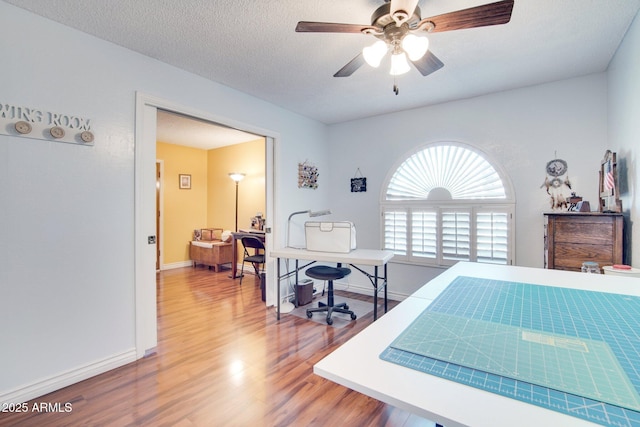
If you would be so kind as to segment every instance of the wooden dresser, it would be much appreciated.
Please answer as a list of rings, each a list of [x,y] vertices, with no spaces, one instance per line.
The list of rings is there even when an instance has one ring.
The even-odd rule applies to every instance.
[[[624,219],[621,213],[595,213],[565,212],[561,213],[545,213],[544,256],[545,268],[580,271],[583,261],[593,261],[598,263],[600,267],[623,263],[623,229]]]
[[[213,268],[215,272],[220,272],[222,264],[228,264],[233,262],[232,244],[230,243],[215,240],[213,241],[190,241],[190,258],[193,262],[194,267],[198,264],[203,264]]]

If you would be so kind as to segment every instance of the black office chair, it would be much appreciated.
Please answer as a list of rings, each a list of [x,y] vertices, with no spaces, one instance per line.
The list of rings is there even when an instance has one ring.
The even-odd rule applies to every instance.
[[[351,311],[346,303],[334,304],[334,297],[333,280],[340,279],[350,274],[351,270],[347,268],[324,266],[315,266],[306,270],[305,274],[310,277],[321,280],[325,280],[328,282],[327,291],[327,304],[320,302],[319,301],[318,308],[313,308],[307,309],[306,313],[308,318],[312,318],[314,312],[327,312],[326,321],[328,325],[332,325],[333,321],[331,317],[333,312],[336,312],[350,314],[352,321],[357,318],[355,313]]]
[[[260,270],[260,265],[265,265],[265,247],[263,242],[259,238],[248,236],[240,238],[244,248],[244,253],[240,277],[240,285],[242,284],[243,272],[245,263],[251,263],[253,266],[257,277],[261,279]],[[253,254],[248,250],[253,248]]]

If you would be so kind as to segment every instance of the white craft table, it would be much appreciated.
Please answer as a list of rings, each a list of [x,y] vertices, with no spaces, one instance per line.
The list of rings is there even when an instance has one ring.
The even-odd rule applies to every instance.
[[[341,264],[348,264],[362,273],[369,278],[374,289],[373,301],[374,307],[374,322],[377,318],[377,302],[378,292],[384,288],[384,311],[387,312],[387,264],[394,256],[393,252],[386,250],[360,249],[356,249],[348,253],[335,253],[312,251],[304,249],[292,248],[288,247],[271,251],[269,256],[277,258],[277,319],[280,320],[280,284],[282,280],[293,275],[295,276],[295,282],[298,283],[298,272],[302,269],[316,262],[321,262]],[[281,274],[280,263],[280,259],[291,259],[295,260],[295,266],[294,271]],[[375,269],[373,275],[362,269],[361,266],[371,266]],[[310,261],[300,267],[299,260]],[[383,276],[379,275],[379,267],[383,267]]]
[[[349,388],[399,408],[409,411],[446,427],[460,427],[465,426],[484,427],[541,426],[585,427],[597,425],[585,420],[448,380],[382,360],[379,356],[425,309],[457,276],[465,276],[613,293],[627,295],[640,296],[640,280],[626,277],[596,275],[564,271],[510,266],[501,266],[461,262],[441,274],[402,302],[378,321],[373,323],[315,365],[313,373]]]

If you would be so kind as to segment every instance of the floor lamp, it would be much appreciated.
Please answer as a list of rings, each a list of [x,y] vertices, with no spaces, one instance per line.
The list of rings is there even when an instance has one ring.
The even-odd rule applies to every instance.
[[[229,173],[229,177],[235,182],[235,229],[236,233],[238,230],[238,185],[240,181],[244,179],[245,175],[244,173],[239,173],[235,172],[233,173]]]

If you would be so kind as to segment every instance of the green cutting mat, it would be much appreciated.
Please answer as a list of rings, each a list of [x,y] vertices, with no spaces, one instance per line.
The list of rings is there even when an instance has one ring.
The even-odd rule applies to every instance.
[[[640,385],[640,297],[618,294],[474,277],[458,276],[380,356],[382,360],[520,401],[610,427],[640,427],[640,412],[638,408]],[[569,279],[579,281],[584,275],[574,274]],[[417,352],[425,350],[436,356],[421,355]],[[412,350],[399,349],[398,345]],[[428,350],[433,344],[437,349]]]
[[[574,394],[634,410],[640,410],[640,397],[606,342],[539,331],[441,313],[426,311],[397,338],[392,347],[398,349],[515,379]]]

